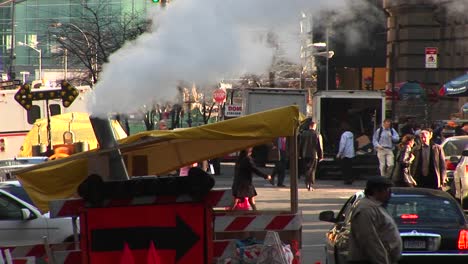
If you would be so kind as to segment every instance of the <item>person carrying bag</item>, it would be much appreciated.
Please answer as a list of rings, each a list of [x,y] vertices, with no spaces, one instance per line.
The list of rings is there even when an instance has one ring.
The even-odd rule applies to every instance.
[[[407,187],[413,187],[417,186],[417,183],[412,176],[410,172],[410,166],[414,159],[414,156],[412,152],[412,148],[414,145],[415,139],[415,135],[406,134],[402,139],[401,143],[399,144],[399,148],[397,154],[395,158],[395,166],[392,173],[392,180],[396,186]]]

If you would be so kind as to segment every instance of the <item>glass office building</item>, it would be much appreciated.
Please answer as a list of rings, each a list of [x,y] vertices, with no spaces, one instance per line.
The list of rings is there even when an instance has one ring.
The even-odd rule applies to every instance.
[[[21,79],[21,72],[30,72],[29,80],[38,79],[39,65],[44,71],[62,68],[60,61],[56,59],[56,55],[57,43],[52,34],[51,25],[59,23],[63,24],[79,22],[83,13],[84,4],[91,8],[95,7],[99,8],[100,16],[106,16],[111,17],[113,21],[118,21],[118,18],[128,14],[136,15],[145,14],[147,9],[150,5],[154,5],[151,0],[0,0],[0,72],[4,75],[14,71],[17,79]],[[87,31],[84,27],[83,31]]]

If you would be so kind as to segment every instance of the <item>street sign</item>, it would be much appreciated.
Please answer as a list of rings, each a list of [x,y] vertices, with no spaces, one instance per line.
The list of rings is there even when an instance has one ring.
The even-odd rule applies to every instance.
[[[78,90],[66,81],[61,81],[61,89],[39,89],[36,91],[31,91],[31,84],[26,84],[22,86],[15,95],[15,100],[27,110],[30,110],[32,106],[32,101],[45,100],[62,99],[62,103],[64,107],[69,107],[73,102],[79,94]]]
[[[425,68],[437,68],[438,66],[438,48],[434,47],[426,47],[425,50]]]
[[[242,115],[242,105],[239,105],[233,104],[231,105],[226,105],[225,108],[225,116],[228,117],[237,117]]]
[[[206,206],[200,203],[171,203],[173,204],[132,206],[101,208],[87,208],[85,214],[79,218],[86,220],[81,229],[82,239],[87,237],[88,263],[93,264],[121,263],[122,253],[126,242],[132,251],[134,263],[146,263],[148,252],[151,242],[153,242],[161,263],[174,264],[208,263],[211,258],[210,253],[206,251],[212,247],[212,234],[208,227],[212,225],[212,216]]]
[[[226,94],[225,90],[221,89],[217,88],[219,89],[214,90],[213,94],[213,98],[215,102],[219,103],[223,103],[224,102],[226,98]]]

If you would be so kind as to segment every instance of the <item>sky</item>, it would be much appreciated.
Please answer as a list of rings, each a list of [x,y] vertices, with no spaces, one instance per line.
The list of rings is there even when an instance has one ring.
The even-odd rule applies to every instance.
[[[134,41],[126,43],[123,47],[110,56],[109,62],[105,65],[94,90],[94,97],[90,106],[90,112],[94,115],[104,116],[112,112],[131,112],[153,100],[160,101],[174,100],[177,95],[177,83],[181,80],[199,85],[213,84],[224,79],[238,78],[246,73],[257,74],[265,74],[272,63],[274,51],[266,40],[266,32],[275,32],[288,60],[292,62],[300,63],[300,32],[299,22],[304,9],[315,16],[326,10],[334,10],[339,13],[338,18],[349,19],[356,15],[348,5],[365,5],[363,0],[327,0],[254,0],[205,0],[201,1],[185,0],[172,1],[164,10],[156,7],[152,13],[153,31],[142,35]],[[359,40],[359,29],[346,31],[350,34],[346,39]],[[375,19],[382,19],[378,13]]]

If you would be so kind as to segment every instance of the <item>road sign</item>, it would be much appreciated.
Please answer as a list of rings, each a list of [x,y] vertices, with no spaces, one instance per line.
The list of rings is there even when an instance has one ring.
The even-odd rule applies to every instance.
[[[426,47],[425,50],[425,68],[437,68],[438,66],[438,48],[434,47]]]
[[[234,105],[226,105],[225,108],[225,116],[230,117],[237,117],[242,115],[242,105],[232,104]]]
[[[225,90],[221,89],[216,89],[213,93],[213,97],[214,101],[218,103],[222,103],[224,102],[226,98],[226,94]]]
[[[79,94],[78,90],[66,81],[61,81],[61,89],[39,89],[36,91],[31,91],[31,84],[26,84],[22,86],[15,95],[15,100],[27,110],[30,110],[32,106],[32,101],[43,100],[62,99],[62,103],[64,107],[69,107],[73,102]]]
[[[207,227],[212,225],[212,216],[206,206],[200,203],[181,203],[179,204],[149,205],[139,206],[96,208],[87,208],[85,214],[79,218],[86,220],[81,229],[82,239],[86,237],[88,252],[87,251],[88,264],[97,263],[101,264],[120,263],[124,246],[126,242],[132,251],[135,263],[146,263],[150,243],[153,242],[162,263],[176,264],[203,263],[208,263],[211,253],[206,251],[212,248],[212,234]]]

